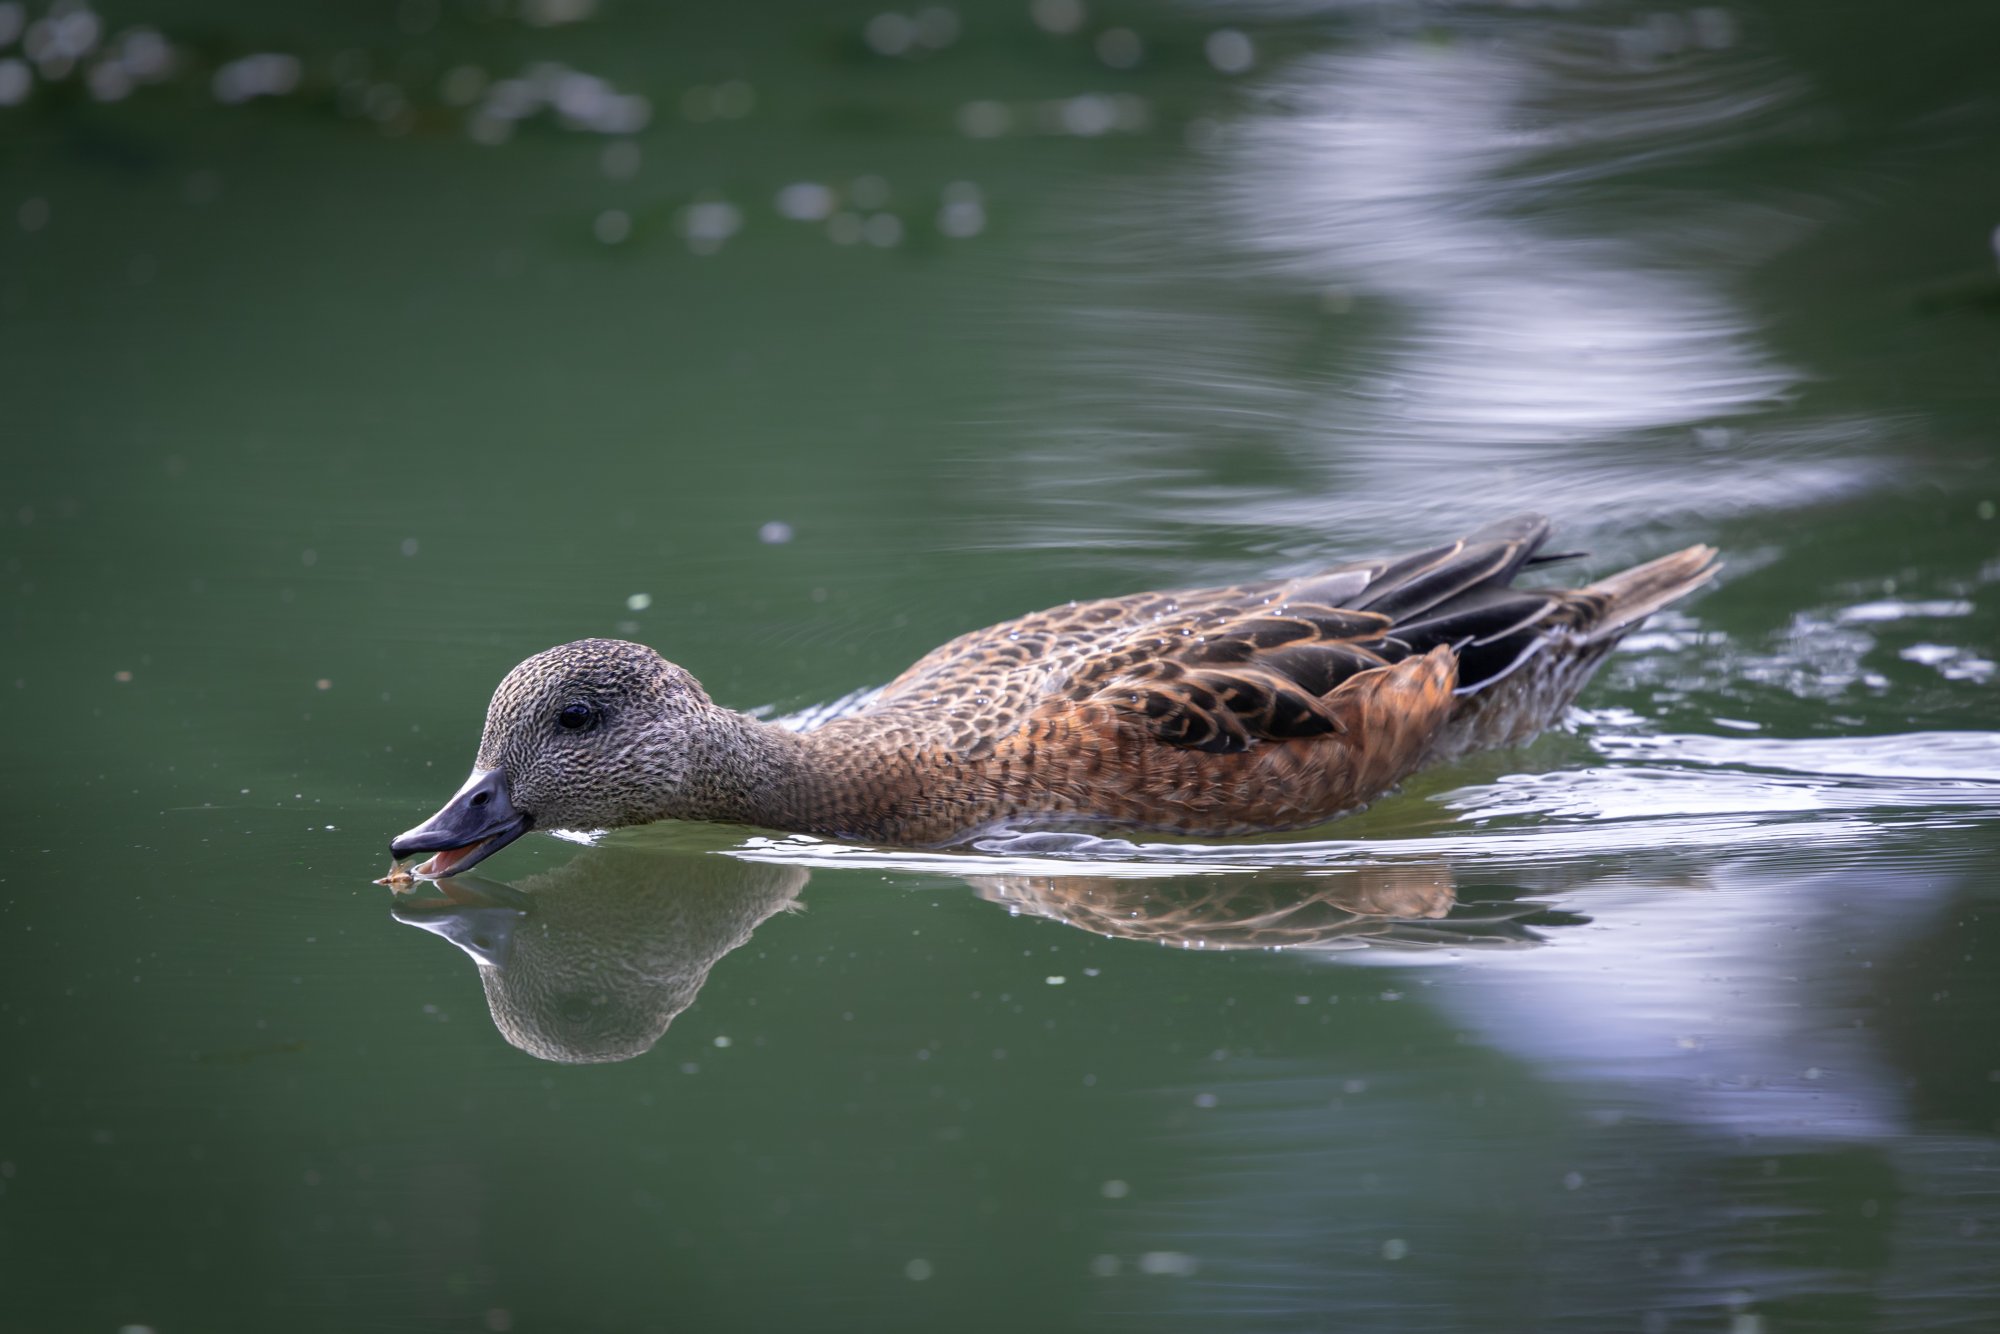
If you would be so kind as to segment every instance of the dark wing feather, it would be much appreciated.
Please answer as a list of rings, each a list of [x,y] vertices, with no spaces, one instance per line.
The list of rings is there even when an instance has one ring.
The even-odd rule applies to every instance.
[[[1138,662],[1121,662],[1090,694],[1131,714],[1164,743],[1207,751],[1230,752],[1248,749],[1259,741],[1279,742],[1322,736],[1343,730],[1327,698],[1358,675],[1446,645],[1458,653],[1459,691],[1470,692],[1505,675],[1545,642],[1547,618],[1561,605],[1558,595],[1509,587],[1548,535],[1547,520],[1528,515],[1477,532],[1464,540],[1392,561],[1359,564],[1285,583],[1246,588],[1237,607],[1204,607],[1199,639]]]
[[[1488,645],[1508,639],[1539,624],[1560,604],[1553,594],[1504,588],[1477,589],[1461,595],[1419,618],[1396,625],[1393,635],[1420,652],[1441,644],[1463,648]],[[1482,679],[1476,672],[1472,679]]]
[[[1539,516],[1524,516],[1485,528],[1455,543],[1402,559],[1385,568],[1353,605],[1391,616],[1398,623],[1415,618],[1463,593],[1482,587],[1505,586],[1548,537],[1549,521]]]

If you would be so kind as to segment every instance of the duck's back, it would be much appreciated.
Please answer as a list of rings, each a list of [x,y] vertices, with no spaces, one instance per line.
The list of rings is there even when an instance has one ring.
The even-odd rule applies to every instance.
[[[1051,609],[960,637],[923,657],[860,710],[811,734],[826,780],[812,801],[827,832],[908,842],[946,842],[997,822],[1094,822],[1213,835],[1304,826],[1371,801],[1428,760],[1532,737],[1563,711],[1605,652],[1646,615],[1706,580],[1714,552],[1695,547],[1581,590],[1517,589],[1510,582],[1540,557],[1548,522],[1528,515],[1404,558],[1356,562],[1297,579],[1097,600]]]

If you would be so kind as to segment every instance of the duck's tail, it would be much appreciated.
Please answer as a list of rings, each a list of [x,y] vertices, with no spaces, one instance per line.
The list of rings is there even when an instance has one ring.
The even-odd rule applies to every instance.
[[[1526,741],[1561,717],[1613,647],[1649,615],[1704,584],[1717,572],[1716,551],[1708,546],[1694,546],[1619,573],[1580,589],[1554,592],[1551,615],[1519,632],[1533,637],[1505,669],[1460,692],[1460,702],[1449,724],[1440,733],[1432,751],[1435,758],[1450,758],[1471,750]]]
[[[1589,644],[1617,640],[1648,616],[1708,582],[1721,569],[1714,547],[1696,545],[1626,570],[1575,591],[1569,596],[1587,610],[1575,628]]]

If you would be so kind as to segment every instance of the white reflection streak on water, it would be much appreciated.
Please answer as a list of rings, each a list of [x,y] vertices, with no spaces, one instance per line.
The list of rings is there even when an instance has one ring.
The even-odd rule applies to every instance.
[[[1262,1310],[1402,1309],[1421,1302],[1432,1330],[1515,1327],[1519,1307],[1537,1314],[1532,1327],[1604,1328],[1611,1311],[1629,1328],[1648,1309],[1700,1319],[1801,1293],[1865,1292],[1901,1316],[1883,1327],[1934,1328],[2000,1297],[1990,1238],[2000,1160],[1992,1139],[1911,1126],[1905,1078],[1871,1019],[1870,981],[1950,905],[1936,878],[1951,860],[1901,867],[1889,856],[1814,874],[1728,862],[1710,868],[1711,893],[1595,892],[1577,897],[1599,927],[1591,949],[1485,953],[1479,966],[1430,975],[1422,1000],[1468,1043],[1511,1058],[1512,1069],[1549,1092],[1525,1096],[1504,1066],[1466,1079],[1423,1058],[1383,1064],[1269,1057],[1235,1061],[1231,1073],[1200,1071],[1192,1088],[1223,1089],[1219,1108],[1153,1133],[1183,1150],[1188,1168],[1146,1215],[1121,1218],[1125,1248],[1189,1251],[1200,1266],[1194,1293],[1176,1295],[1175,1314],[1225,1313],[1254,1293]],[[1828,1220],[1830,1188],[1897,1201],[1876,1223]],[[1422,1275],[1380,1264],[1385,1237],[1411,1238]],[[1836,1225],[1871,1243],[1830,1254],[1817,1241]],[[1256,1234],[1215,1231],[1216,1216],[1264,1220]],[[1188,1088],[1160,1089],[1165,1106],[1185,1106]]]
[[[1746,316],[1678,256],[1652,255],[1628,238],[1561,235],[1526,216],[1564,181],[1562,174],[1515,174],[1529,157],[1588,137],[1613,150],[1627,137],[1656,142],[1742,122],[1782,99],[1775,93],[1726,94],[1690,81],[1626,80],[1609,112],[1618,119],[1527,134],[1520,129],[1534,83],[1549,76],[1506,45],[1409,41],[1353,54],[1316,57],[1287,72],[1272,97],[1281,112],[1251,119],[1237,130],[1224,181],[1243,239],[1312,279],[1388,298],[1410,313],[1411,324],[1392,341],[1373,398],[1341,403],[1324,424],[1363,443],[1433,441],[1455,450],[1466,440],[1543,445],[1723,416],[1776,400],[1796,379],[1754,344]]]
[[[1466,1031],[1568,1083],[1591,1086],[1595,1112],[1641,1115],[1765,1141],[1866,1139],[1894,1135],[1904,1126],[1900,1083],[1883,1064],[1875,1035],[1851,1022],[1863,1011],[1839,998],[1854,994],[1874,961],[1890,959],[1947,905],[1932,884],[1935,868],[1899,869],[1886,859],[1868,866],[1805,875],[1789,868],[1772,873],[1726,863],[1710,869],[1710,885],[1729,896],[1729,911],[1719,912],[1713,895],[1614,891],[1586,896],[1592,921],[1602,929],[1584,956],[1556,960],[1561,951],[1535,951],[1516,968],[1496,956],[1493,969],[1462,970],[1437,989],[1437,1003]]]
[[[1697,51],[1649,68],[1623,63],[1605,30],[1550,24],[1507,37],[1460,31],[1445,39],[1396,38],[1302,58],[1268,78],[1253,107],[1197,156],[1198,183],[1163,182],[1133,201],[1095,270],[1094,300],[1073,304],[1067,342],[1079,413],[1100,416],[1084,467],[1146,481],[1126,503],[1198,520],[1364,533],[1519,508],[1555,509],[1573,518],[1786,506],[1856,488],[1875,476],[1856,423],[1817,422],[1747,435],[1726,429],[1785,401],[1801,375],[1772,357],[1729,285],[1756,262],[1803,233],[1810,204],[1727,201],[1654,187],[1657,206],[1640,213],[1628,203],[1635,176],[1665,160],[1712,155],[1767,134],[1801,101],[1799,85],[1759,59]],[[1186,442],[1218,462],[1244,437],[1269,439],[1321,475],[1311,484],[1230,488],[1170,448]],[[1295,325],[1298,297],[1375,314],[1320,367]],[[1191,281],[1237,270],[1203,296],[1149,284],[1178,266]],[[1075,462],[1056,459],[1037,475],[1053,501],[1077,483]],[[1273,317],[1274,296],[1294,314]]]

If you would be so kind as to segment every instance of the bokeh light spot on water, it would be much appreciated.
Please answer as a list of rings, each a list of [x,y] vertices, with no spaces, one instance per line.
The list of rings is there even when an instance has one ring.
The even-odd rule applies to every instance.
[[[863,38],[870,49],[880,55],[893,57],[905,54],[916,41],[916,23],[908,16],[896,11],[885,11],[874,16],[864,25]]]
[[[554,61],[536,61],[518,75],[490,82],[466,124],[467,132],[476,142],[494,146],[511,138],[514,125],[548,112],[564,129],[609,135],[633,135],[650,125],[654,111],[650,99],[640,94],[621,92],[607,80]],[[469,88],[474,75],[464,75],[465,87]]]
[[[44,78],[58,80],[65,77],[96,47],[102,32],[102,20],[85,3],[56,4],[43,17],[28,24],[21,38],[23,51],[39,68]]]
[[[881,248],[891,248],[899,244],[903,238],[904,228],[900,218],[890,213],[877,213],[865,219],[862,225],[862,237],[871,245]]]
[[[680,210],[676,219],[678,229],[692,251],[698,254],[712,254],[741,229],[743,219],[741,209],[725,200],[699,200]]]
[[[626,605],[629,610],[636,612],[647,610],[652,604],[651,595],[646,593],[634,593],[626,598]]]
[[[93,98],[101,102],[118,102],[131,94],[135,84],[120,62],[108,61],[95,62],[86,73],[86,84]]]
[[[905,1276],[911,1281],[920,1282],[930,1279],[933,1275],[934,1271],[932,1263],[926,1259],[920,1258],[912,1258],[904,1267]]]
[[[827,219],[826,230],[829,239],[836,245],[848,246],[858,243],[862,238],[863,225],[861,217],[852,211],[843,210],[835,213]]]
[[[116,41],[111,55],[123,68],[128,77],[143,83],[159,82],[171,77],[175,71],[177,60],[173,46],[162,33],[150,28],[140,27],[123,32]]]
[[[781,216],[794,221],[816,222],[825,220],[835,209],[838,199],[832,188],[819,182],[802,181],[790,184],[780,189],[774,199],[774,208]]]
[[[1046,32],[1057,35],[1066,35],[1078,31],[1086,20],[1087,12],[1082,0],[1032,0],[1029,9],[1031,19],[1036,26]]]
[[[297,56],[275,52],[264,52],[244,56],[219,66],[212,77],[211,87],[216,100],[229,105],[240,104],[259,97],[275,97],[290,94],[298,88],[303,76],[303,66]]]
[[[1128,70],[1138,67],[1144,56],[1144,42],[1131,28],[1113,27],[1099,34],[1094,45],[1099,60],[1111,69]]]
[[[629,213],[619,209],[608,209],[599,213],[593,223],[593,232],[598,240],[607,245],[621,244],[631,236],[632,222]]]
[[[765,544],[774,545],[789,543],[795,535],[792,526],[784,521],[770,521],[761,526],[758,533],[759,540]]]
[[[14,57],[0,58],[0,106],[13,106],[24,102],[32,92],[34,80],[32,72],[26,62]]]
[[[752,85],[740,79],[731,79],[715,85],[711,97],[711,108],[716,119],[731,120],[745,118],[753,112],[757,103],[756,91]]]
[[[1117,123],[1116,108],[1110,97],[1103,94],[1082,94],[1059,103],[1058,115],[1062,129],[1067,133],[1081,137],[1095,137],[1111,130]]]
[[[937,215],[936,224],[939,231],[946,236],[958,239],[966,239],[980,234],[985,228],[987,222],[983,194],[976,184],[966,181],[957,181],[946,185],[942,193],[942,203]]]
[[[1251,38],[1240,30],[1225,27],[1210,33],[1204,41],[1204,53],[1211,66],[1221,73],[1235,75],[1247,73],[1255,65],[1255,49]]]
[[[956,122],[961,132],[969,138],[996,138],[1006,134],[1012,126],[1014,117],[1010,108],[1004,103],[987,98],[962,104],[957,113]]]
[[[1046,100],[1035,105],[1033,112],[1034,127],[1042,134],[1083,138],[1097,138],[1113,133],[1141,133],[1151,126],[1153,118],[1151,103],[1144,97],[1130,93],[1087,92],[1066,98]]]
[[[1141,1273],[1151,1276],[1170,1277],[1188,1277],[1197,1272],[1200,1266],[1194,1256],[1183,1251],[1149,1251],[1139,1256],[1138,1267]]]

